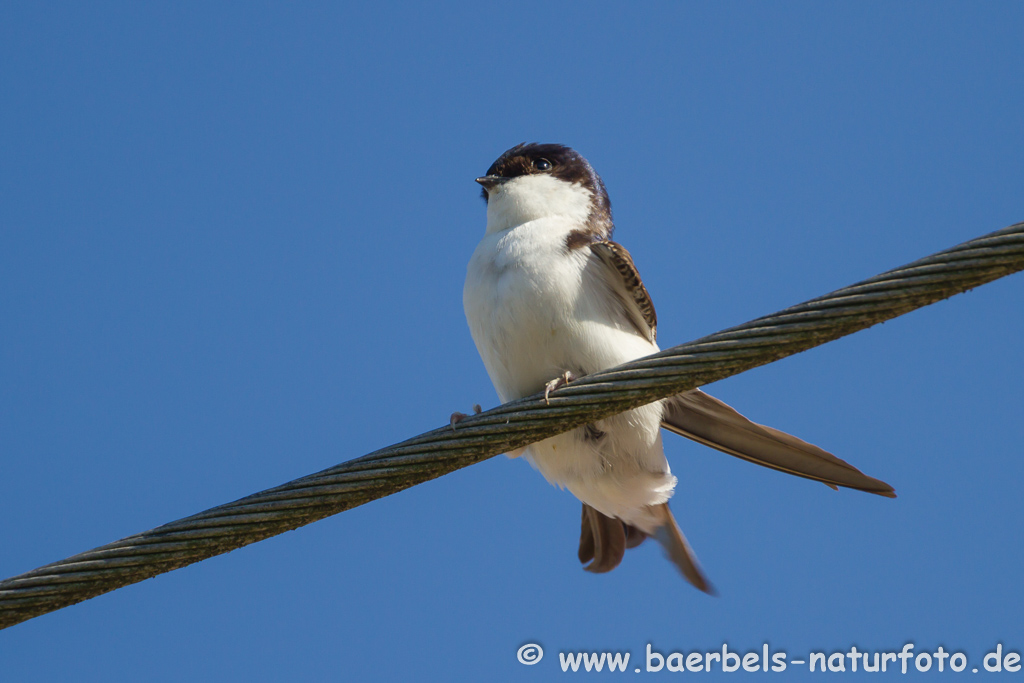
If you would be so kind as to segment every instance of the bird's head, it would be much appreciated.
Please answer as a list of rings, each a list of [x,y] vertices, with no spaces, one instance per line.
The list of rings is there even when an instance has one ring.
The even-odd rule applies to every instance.
[[[489,168],[485,176],[475,179],[483,188],[483,195],[488,207],[488,233],[505,230],[530,221],[555,216],[563,216],[604,237],[610,235],[612,227],[610,202],[602,180],[583,156],[568,147],[557,144],[523,143],[504,152]]]

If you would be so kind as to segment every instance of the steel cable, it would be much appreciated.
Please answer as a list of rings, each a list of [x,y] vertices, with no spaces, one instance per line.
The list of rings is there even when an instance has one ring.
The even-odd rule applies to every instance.
[[[469,417],[455,428],[443,427],[325,470],[94,549],[0,582],[0,629],[139,581],[268,538],[592,421],[701,386],[808,349],[1024,269],[1024,223],[1019,223],[845,288],[741,325],[612,369],[581,378],[553,393],[548,404],[539,394]]]

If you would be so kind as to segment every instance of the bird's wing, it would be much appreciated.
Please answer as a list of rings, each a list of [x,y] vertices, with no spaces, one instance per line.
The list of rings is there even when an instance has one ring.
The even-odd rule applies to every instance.
[[[671,512],[667,502],[653,507],[656,513],[661,519],[661,525],[654,531],[653,538],[661,544],[667,556],[676,566],[682,575],[696,588],[710,595],[717,595],[715,590],[704,574],[694,554]]]
[[[666,399],[662,427],[688,438],[724,452],[763,466],[822,482],[834,489],[841,486],[889,497],[896,497],[894,489],[886,483],[866,475],[853,466],[820,448],[793,436],[772,428],[754,423],[723,402],[698,390],[694,390]]]
[[[600,267],[601,277],[615,297],[617,303],[625,317],[638,333],[653,343],[656,339],[657,319],[654,306],[629,253],[624,247],[612,241],[601,239],[588,243],[591,251]]]

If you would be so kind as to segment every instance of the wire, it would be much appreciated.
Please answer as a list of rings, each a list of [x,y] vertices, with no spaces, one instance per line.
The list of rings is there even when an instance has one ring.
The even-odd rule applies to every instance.
[[[322,471],[94,549],[0,582],[0,629],[116,589],[282,533],[394,493],[464,467],[625,410],[701,386],[805,350],[1024,269],[1024,223],[1019,223],[845,288],[761,318],[606,371],[583,377],[554,392],[548,405],[540,394],[514,401],[466,419],[454,428],[446,426]]]

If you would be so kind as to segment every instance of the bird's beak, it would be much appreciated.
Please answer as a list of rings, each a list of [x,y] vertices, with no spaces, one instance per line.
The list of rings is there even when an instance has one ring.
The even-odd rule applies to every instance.
[[[507,182],[512,179],[505,177],[490,175],[482,177],[476,178],[476,182],[483,186],[488,191]]]

